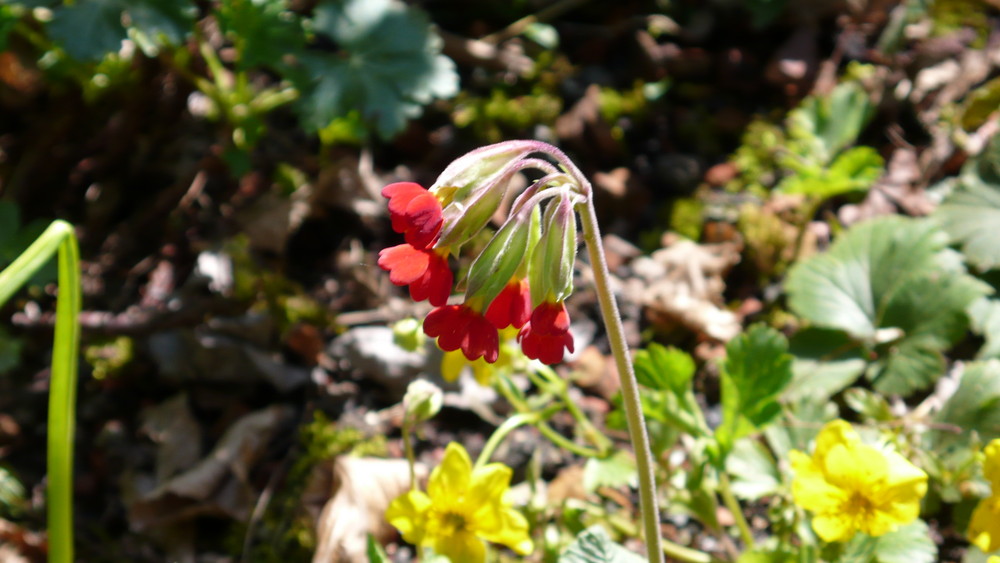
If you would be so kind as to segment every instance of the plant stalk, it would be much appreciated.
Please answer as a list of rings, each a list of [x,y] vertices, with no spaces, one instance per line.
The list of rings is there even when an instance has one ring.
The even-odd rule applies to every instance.
[[[654,563],[662,562],[663,549],[660,535],[652,453],[641,408],[640,396],[617,305],[610,286],[610,275],[607,268],[592,198],[587,196],[586,201],[577,207],[582,219],[582,230],[592,267],[597,294],[610,345],[616,364],[619,376],[628,429],[636,458],[639,481],[640,509],[649,562]],[[579,181],[586,182],[581,174],[575,174]],[[589,196],[591,192],[589,182],[585,184]]]

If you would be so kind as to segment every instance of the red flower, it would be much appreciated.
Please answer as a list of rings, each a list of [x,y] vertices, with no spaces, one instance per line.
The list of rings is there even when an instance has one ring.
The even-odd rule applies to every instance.
[[[379,254],[378,265],[390,273],[390,281],[397,286],[409,285],[409,291],[413,300],[418,301],[426,299],[434,306],[445,305],[450,294],[453,281],[453,274],[448,266],[446,254],[441,254],[433,249],[417,248],[409,244],[402,244],[381,250]]]
[[[495,363],[499,354],[499,339],[497,329],[479,312],[466,305],[448,305],[439,307],[430,312],[425,319],[423,326],[425,334],[433,338],[437,338],[437,344],[443,351],[452,351],[460,349],[469,361],[473,361],[482,356],[487,363]]]
[[[570,322],[568,314],[563,303],[543,302],[535,308],[531,315],[530,320],[519,332],[518,337],[522,350],[526,356],[532,359],[537,359],[548,365],[560,362],[564,356],[564,349],[569,352],[573,352],[574,348],[573,338],[569,331]]]
[[[393,230],[404,235],[405,241],[415,248],[426,248],[432,245],[440,231],[443,219],[440,201],[430,192],[418,184],[411,182],[397,182],[383,188],[382,195],[389,199],[388,206]]]
[[[503,329],[510,326],[520,329],[527,323],[531,315],[531,302],[529,286],[526,280],[520,279],[514,279],[509,282],[491,303],[487,309],[485,316],[497,329]]]

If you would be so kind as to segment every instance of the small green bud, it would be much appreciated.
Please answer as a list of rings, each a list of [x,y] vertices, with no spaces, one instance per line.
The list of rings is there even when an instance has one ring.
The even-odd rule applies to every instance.
[[[444,206],[455,200],[460,201],[466,199],[474,188],[490,182],[501,176],[509,164],[520,160],[538,150],[539,141],[509,141],[491,145],[474,150],[460,157],[447,166],[430,188],[433,193],[440,193]]]
[[[499,294],[523,262],[529,240],[530,226],[530,214],[515,214],[504,223],[470,267],[466,292],[466,299],[481,298],[484,303],[489,304]]]
[[[403,399],[403,405],[406,418],[413,423],[419,423],[433,418],[441,409],[443,402],[443,393],[441,389],[432,383],[422,379],[417,379],[409,384]]]
[[[400,347],[408,351],[413,352],[423,349],[425,340],[425,335],[420,321],[414,318],[405,318],[393,324],[392,329],[394,342]]]
[[[569,192],[565,192],[547,207],[543,221],[544,227],[540,238],[532,251],[531,261],[529,269],[529,284],[531,291],[533,307],[545,301],[562,302],[573,292],[573,276],[577,246],[575,213],[573,209],[573,195]]]

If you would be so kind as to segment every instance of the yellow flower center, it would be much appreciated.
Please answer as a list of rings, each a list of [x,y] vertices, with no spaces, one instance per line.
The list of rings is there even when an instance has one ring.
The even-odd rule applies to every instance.
[[[870,518],[875,512],[875,507],[870,498],[862,492],[858,491],[853,491],[847,501],[845,508],[845,512],[864,519]]]
[[[445,512],[441,518],[441,533],[446,537],[455,534],[456,532],[464,530],[466,526],[466,518],[461,514],[453,512]]]

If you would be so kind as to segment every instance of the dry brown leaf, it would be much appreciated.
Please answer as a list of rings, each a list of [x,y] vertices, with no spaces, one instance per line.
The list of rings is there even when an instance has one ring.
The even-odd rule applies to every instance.
[[[249,472],[265,451],[274,433],[292,414],[292,408],[282,405],[276,405],[246,415],[235,422],[223,436],[210,454],[192,468],[155,487],[152,491],[142,495],[129,505],[130,522],[134,529],[143,530],[175,523],[202,515],[224,515],[243,521],[247,519],[258,494],[248,482]]]
[[[313,563],[332,563],[362,561],[366,560],[367,538],[369,533],[382,543],[388,541],[395,532],[385,519],[384,514],[392,500],[407,491],[410,486],[409,470],[407,460],[368,458],[341,456],[334,461],[332,471],[332,495],[320,514],[317,524],[317,548],[313,558]],[[418,465],[418,480],[426,471]]]

